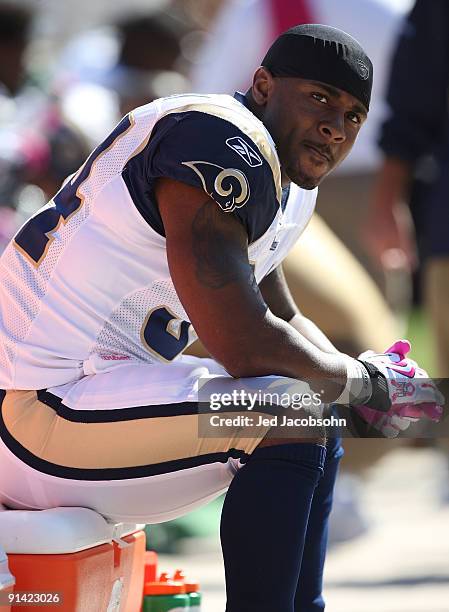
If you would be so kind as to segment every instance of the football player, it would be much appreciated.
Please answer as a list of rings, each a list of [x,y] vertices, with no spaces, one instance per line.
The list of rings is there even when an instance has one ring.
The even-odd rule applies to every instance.
[[[336,440],[326,446],[325,431],[286,439],[276,426],[253,435],[245,425],[222,437],[198,436],[198,387],[203,377],[215,376],[224,390],[234,378],[245,378],[255,387],[273,375],[317,382],[323,399],[382,411],[388,419],[421,416],[420,403],[437,411],[440,400],[436,387],[413,384],[405,405],[397,403],[394,382],[415,381],[418,366],[405,358],[408,346],[402,343],[383,356],[366,354],[361,362],[338,352],[313,323],[303,318],[290,296],[282,274],[281,262],[305,228],[313,212],[319,182],[348,154],[368,114],[372,79],[372,64],[356,41],[338,29],[306,24],[282,34],[268,51],[246,95],[183,95],[160,99],[131,111],[44,208],[22,227],[1,258],[0,438],[0,501],[13,508],[45,508],[55,506],[89,506],[112,520],[160,522],[183,514],[227,490],[221,525],[229,612],[277,612],[322,610],[321,579],[333,483],[341,450]],[[213,358],[182,357],[183,351],[198,334]]]

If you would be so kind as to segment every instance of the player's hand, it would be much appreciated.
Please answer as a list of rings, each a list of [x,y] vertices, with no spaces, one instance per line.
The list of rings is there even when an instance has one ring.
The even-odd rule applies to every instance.
[[[407,205],[398,202],[392,210],[380,207],[368,215],[362,230],[363,240],[366,250],[380,268],[388,270],[398,268],[413,270],[417,268],[418,260],[416,242],[413,222]],[[374,226],[377,231],[372,231]]]
[[[411,423],[420,419],[426,419],[438,422],[443,412],[444,398],[430,378],[425,370],[419,367],[416,362],[406,357],[410,349],[410,343],[405,340],[399,340],[383,354],[376,354],[372,351],[366,351],[359,356],[359,360],[363,363],[373,365],[387,380],[390,408],[385,412],[378,411],[375,407],[363,406],[358,406],[354,408],[363,419],[387,437],[395,437],[402,431],[408,428]]]

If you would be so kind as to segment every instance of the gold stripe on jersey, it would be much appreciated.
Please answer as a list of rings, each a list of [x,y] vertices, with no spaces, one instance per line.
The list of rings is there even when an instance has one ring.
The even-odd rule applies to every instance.
[[[234,448],[250,454],[260,442],[261,437],[254,437],[253,428],[231,428],[229,437],[199,438],[199,414],[190,415],[142,418],[131,420],[95,423],[83,423],[70,421],[59,416],[54,409],[38,400],[36,391],[7,391],[1,407],[2,418],[7,430],[14,440],[37,458],[59,466],[78,469],[100,469],[131,468],[190,458],[213,453],[222,453]],[[240,413],[231,413],[234,417]]]
[[[208,104],[191,104],[172,109],[162,114],[160,118],[178,112],[188,112],[195,111],[221,118],[235,125],[241,132],[245,134],[257,145],[258,149],[269,165],[271,169],[275,186],[277,200],[280,204],[282,196],[281,175],[279,161],[274,147],[264,133],[264,128],[256,117],[252,117],[250,112],[242,106],[242,110],[234,107],[230,108],[214,104]]]
[[[266,129],[260,121],[247,109],[238,102],[234,100],[235,104],[231,107],[222,106],[218,104],[208,103],[199,103],[185,104],[171,108],[159,114],[152,130],[162,118],[177,113],[199,112],[217,117],[223,119],[236,126],[240,131],[248,136],[256,145],[258,149],[271,168],[276,193],[276,197],[280,206],[282,195],[281,174],[279,160],[274,145],[264,133]],[[151,131],[145,139],[129,157],[126,163],[141,152],[147,145],[151,137],[152,131]]]

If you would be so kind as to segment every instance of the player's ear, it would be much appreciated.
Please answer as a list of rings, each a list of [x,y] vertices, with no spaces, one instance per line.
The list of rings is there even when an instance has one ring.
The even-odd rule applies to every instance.
[[[265,106],[272,93],[274,86],[274,80],[269,70],[261,66],[256,71],[253,78],[252,95],[255,102],[260,106]]]

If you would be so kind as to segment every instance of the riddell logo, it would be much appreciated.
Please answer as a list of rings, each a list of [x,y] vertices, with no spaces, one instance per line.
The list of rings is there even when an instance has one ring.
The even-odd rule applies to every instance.
[[[235,137],[229,138],[226,140],[226,144],[243,158],[246,163],[251,167],[256,167],[262,165],[262,160],[256,151],[245,141],[241,137],[237,136]]]

